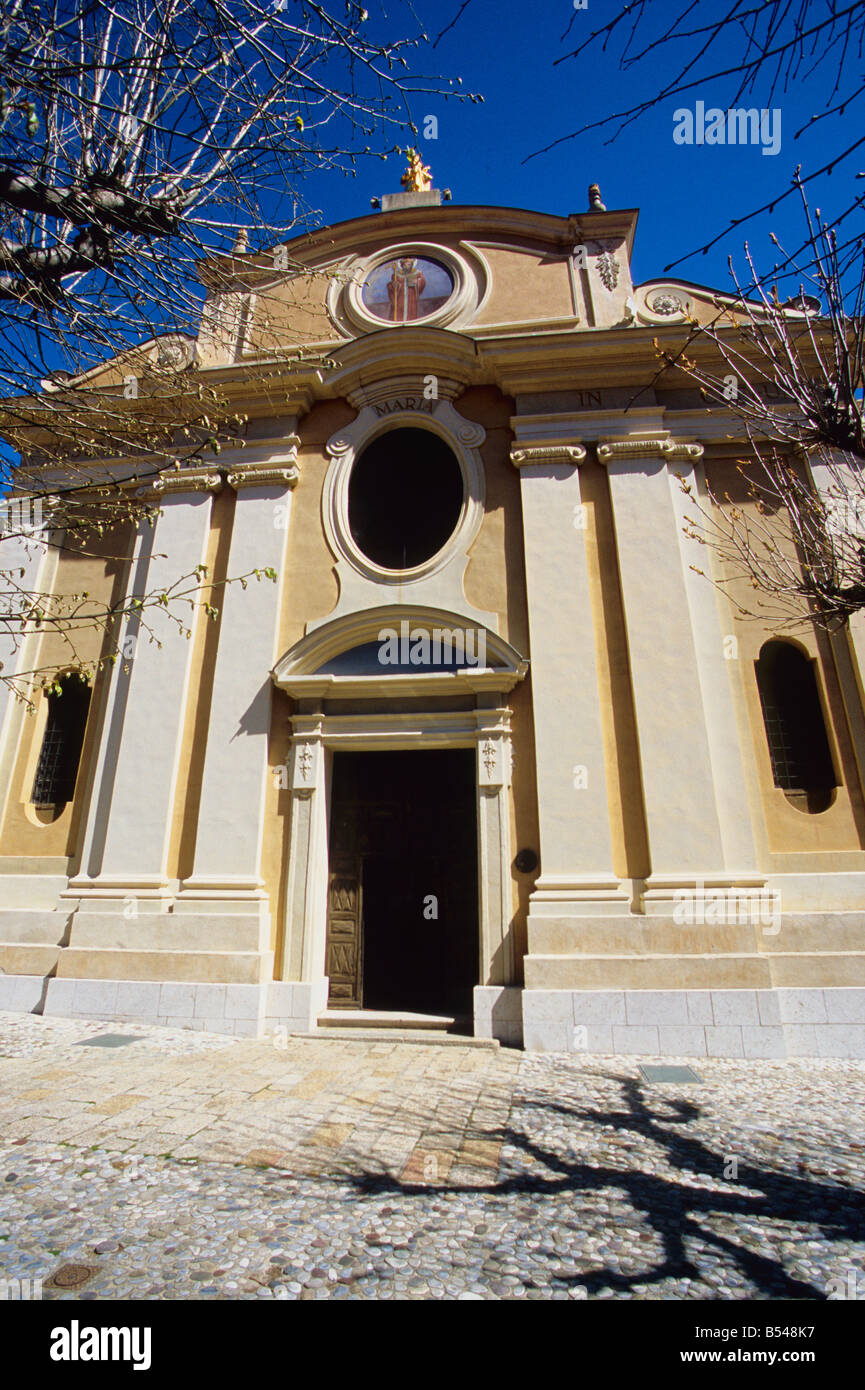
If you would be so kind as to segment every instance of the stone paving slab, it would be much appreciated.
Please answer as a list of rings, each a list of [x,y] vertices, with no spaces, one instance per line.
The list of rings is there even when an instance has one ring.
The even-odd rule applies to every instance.
[[[700,1061],[701,1085],[645,1083],[638,1058],[562,1055],[413,1044],[291,1039],[285,1045],[159,1028],[0,1014],[0,1279],[42,1279],[45,1299],[184,1298],[824,1299],[843,1289],[865,1299],[865,1063],[850,1061]],[[113,1030],[139,1039],[121,1048],[80,1047],[80,1041]],[[48,1281],[70,1264],[84,1267],[84,1282],[66,1289]]]

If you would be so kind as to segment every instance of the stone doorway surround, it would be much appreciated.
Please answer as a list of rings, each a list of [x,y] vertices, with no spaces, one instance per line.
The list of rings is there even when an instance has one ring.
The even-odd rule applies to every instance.
[[[333,655],[374,640],[382,628],[397,628],[407,619],[413,628],[467,629],[466,619],[450,611],[388,607],[353,614],[306,635],[274,667],[273,682],[294,699],[289,770],[292,801],[287,844],[287,894],[269,1013],[275,1022],[290,1007],[293,1027],[310,1029],[326,1006],[328,983],[325,972],[330,786],[334,752],[466,748],[475,752],[478,850],[478,925],[479,983],[474,992],[475,1035],[518,1041],[520,1034],[520,999],[510,924],[512,916],[509,790],[511,779],[511,730],[506,695],[527,672],[528,664],[503,638],[486,629],[487,665],[439,673],[352,675],[320,674],[319,669]],[[441,706],[445,699],[473,695],[475,708],[450,710]],[[338,700],[340,713],[329,712],[327,705]]]

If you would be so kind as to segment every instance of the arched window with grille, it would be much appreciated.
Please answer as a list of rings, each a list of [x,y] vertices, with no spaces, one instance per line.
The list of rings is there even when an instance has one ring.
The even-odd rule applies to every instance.
[[[89,709],[91,692],[89,686],[77,676],[64,676],[54,684],[60,689],[52,689],[47,694],[48,714],[30,801],[38,806],[60,806],[72,800],[80,761]]]
[[[797,646],[790,642],[774,639],[764,643],[755,667],[774,782],[797,808],[814,814],[831,806],[837,783],[813,663]]]

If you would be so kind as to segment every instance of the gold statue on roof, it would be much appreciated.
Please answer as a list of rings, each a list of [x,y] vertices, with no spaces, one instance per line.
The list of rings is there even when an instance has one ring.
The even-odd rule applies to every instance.
[[[422,163],[420,155],[416,149],[410,149],[406,151],[409,163],[401,178],[402,187],[409,192],[429,191],[432,187],[431,169]]]

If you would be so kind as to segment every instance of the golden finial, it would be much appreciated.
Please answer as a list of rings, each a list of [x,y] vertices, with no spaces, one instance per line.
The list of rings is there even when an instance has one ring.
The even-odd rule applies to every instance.
[[[407,191],[412,192],[429,191],[432,187],[431,169],[423,164],[417,150],[409,148],[406,152],[409,162],[408,167],[401,178],[402,187]]]

